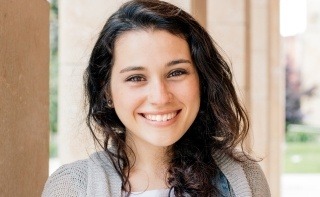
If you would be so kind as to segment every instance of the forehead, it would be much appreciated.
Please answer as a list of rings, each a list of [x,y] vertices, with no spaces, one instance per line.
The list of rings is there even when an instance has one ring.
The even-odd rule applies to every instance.
[[[150,28],[146,28],[148,29],[140,29],[127,31],[121,34],[116,38],[115,43],[115,47],[117,47],[119,45],[123,44],[123,42],[135,40],[139,41],[140,40],[141,42],[141,39],[146,40],[153,40],[155,43],[160,37],[164,38],[169,39],[175,38],[175,40],[179,40],[184,42],[187,43],[186,40],[182,34],[174,34],[166,30]]]
[[[126,32],[119,36],[115,43],[114,50],[114,64],[116,64],[131,61],[146,61],[148,60],[153,62],[168,61],[173,58],[183,58],[191,60],[191,57],[188,42],[180,36],[175,35],[167,31],[163,30],[137,30]]]

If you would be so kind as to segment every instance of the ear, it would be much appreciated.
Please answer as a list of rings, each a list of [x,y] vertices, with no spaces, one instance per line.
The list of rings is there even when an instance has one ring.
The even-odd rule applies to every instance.
[[[107,103],[107,107],[110,108],[114,108],[113,101],[110,89],[108,85],[107,85],[105,89],[105,98]]]
[[[108,100],[112,99],[112,98],[111,94],[110,94],[106,92],[105,95],[105,99]]]
[[[104,88],[105,96],[106,100],[112,99],[111,88],[109,83],[105,84]]]
[[[110,98],[109,100],[108,98],[107,103],[108,108],[114,108],[113,102]]]

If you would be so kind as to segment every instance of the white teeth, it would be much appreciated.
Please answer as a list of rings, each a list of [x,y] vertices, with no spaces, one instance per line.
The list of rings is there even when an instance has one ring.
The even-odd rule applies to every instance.
[[[163,114],[162,121],[167,121],[167,117],[168,117],[166,113],[164,116]]]
[[[156,120],[156,115],[151,115],[151,119],[154,120]]]
[[[144,114],[144,117],[149,120],[160,122],[168,121],[169,120],[173,118],[177,115],[177,112],[173,112],[171,113],[159,115],[158,113],[158,115],[148,114]]]
[[[162,120],[162,116],[160,115],[156,115],[156,121],[161,121]]]

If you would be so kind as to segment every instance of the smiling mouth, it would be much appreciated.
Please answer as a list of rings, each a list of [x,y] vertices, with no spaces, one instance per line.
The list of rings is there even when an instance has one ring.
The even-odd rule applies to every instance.
[[[177,114],[181,111],[177,111],[173,112],[165,114],[142,114],[143,117],[151,121],[162,122],[168,121],[172,119],[177,116]]]

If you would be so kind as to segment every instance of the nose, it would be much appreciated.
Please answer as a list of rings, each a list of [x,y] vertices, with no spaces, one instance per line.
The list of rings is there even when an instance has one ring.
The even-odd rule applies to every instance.
[[[170,86],[165,81],[157,80],[159,81],[155,81],[150,85],[148,97],[149,102],[154,105],[163,105],[171,102],[171,101],[173,97],[172,93],[170,91]]]

